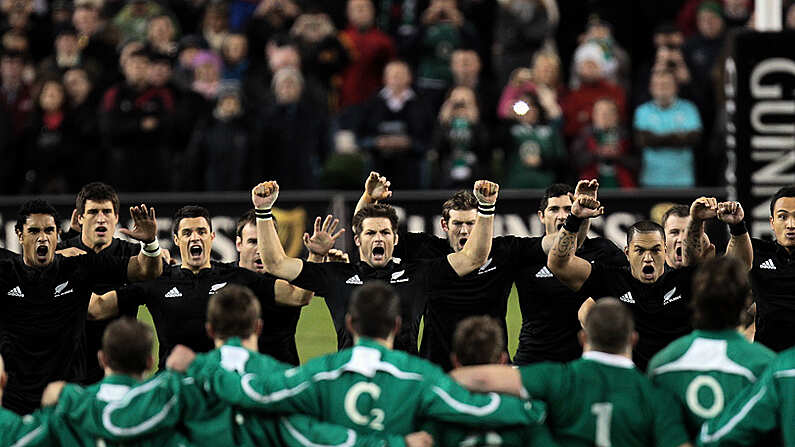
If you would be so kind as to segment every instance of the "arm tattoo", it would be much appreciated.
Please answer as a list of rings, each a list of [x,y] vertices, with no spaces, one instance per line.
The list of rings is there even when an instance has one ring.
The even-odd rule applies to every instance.
[[[557,257],[564,258],[570,257],[570,256],[574,251],[576,247],[577,236],[576,233],[571,233],[563,229],[562,228],[557,237],[557,242],[553,249]]]
[[[699,256],[701,252],[701,237],[703,230],[702,221],[691,217],[686,230],[686,236],[683,244],[684,246],[685,258],[688,259],[688,264],[694,262]]]

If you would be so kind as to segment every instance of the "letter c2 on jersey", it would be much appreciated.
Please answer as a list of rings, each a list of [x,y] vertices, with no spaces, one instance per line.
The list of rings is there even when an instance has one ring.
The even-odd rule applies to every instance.
[[[371,408],[369,417],[360,413],[357,408],[357,402],[359,397],[363,394],[367,394],[371,396],[373,400],[377,400],[380,396],[381,390],[379,386],[373,383],[365,382],[359,382],[352,386],[345,395],[344,406],[347,415],[354,424],[368,426],[374,430],[382,431],[384,428],[383,423],[385,415],[384,411],[379,408]]]

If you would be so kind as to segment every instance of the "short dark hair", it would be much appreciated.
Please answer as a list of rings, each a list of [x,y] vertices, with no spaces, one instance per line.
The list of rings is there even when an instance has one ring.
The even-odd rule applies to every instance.
[[[373,338],[387,338],[394,328],[396,319],[400,316],[400,298],[392,287],[380,281],[372,281],[355,290],[352,295],[348,310],[352,323],[353,328],[357,335]]]
[[[83,215],[85,211],[85,205],[88,200],[99,202],[104,201],[111,201],[115,214],[118,215],[119,209],[119,198],[115,189],[110,185],[100,182],[92,182],[83,186],[79,192],[75,201],[75,207],[79,215]]]
[[[179,225],[182,219],[203,217],[207,221],[210,231],[212,231],[212,223],[209,211],[205,208],[197,205],[186,205],[177,210],[173,218],[173,234],[178,235]]]
[[[544,194],[539,204],[538,212],[539,211],[543,213],[547,206],[550,198],[558,197],[566,195],[573,193],[573,189],[570,185],[561,183],[557,183],[551,185],[545,189]]]
[[[662,226],[652,221],[645,220],[637,222],[630,227],[627,231],[627,246],[629,246],[636,233],[642,233],[655,232],[659,232],[664,242],[665,240],[665,235],[664,230]]]
[[[47,201],[39,199],[33,199],[22,204],[18,211],[17,221],[14,229],[20,234],[23,230],[24,225],[30,215],[37,214],[43,214],[52,216],[56,224],[56,228],[58,228],[58,223],[59,217],[55,208]]]
[[[477,209],[478,204],[477,200],[472,192],[467,190],[460,190],[454,194],[442,204],[442,216],[445,221],[449,220],[451,210],[465,211],[468,210]]]
[[[592,307],[585,318],[584,329],[588,337],[589,342],[592,348],[598,351],[615,354],[624,352],[630,340],[630,336],[634,330],[634,320],[630,309],[622,303],[614,298],[602,298]]]
[[[392,206],[384,204],[370,204],[357,211],[353,218],[352,223],[356,235],[361,233],[363,222],[366,218],[388,218],[390,221],[393,232],[397,230],[398,222],[398,217],[396,211]]]
[[[790,185],[780,188],[774,195],[771,199],[770,204],[770,214],[772,218],[775,211],[775,204],[777,200],[783,197],[795,197],[795,185]]]
[[[226,339],[233,337],[248,338],[256,329],[257,322],[261,314],[261,306],[256,296],[248,287],[231,284],[226,286],[216,294],[210,297],[207,309],[207,321],[212,328],[217,338]]]
[[[742,313],[749,304],[751,297],[751,286],[746,268],[738,259],[732,256],[724,256],[711,259],[701,264],[692,279],[692,291],[693,325],[695,329],[710,330],[720,330],[736,328],[740,323]]]
[[[242,232],[245,226],[250,223],[256,225],[256,217],[254,209],[248,209],[238,220],[236,226],[236,236],[242,238]],[[272,216],[273,222],[275,227],[278,233],[278,223],[276,219],[276,216]]]
[[[683,218],[689,217],[690,210],[690,206],[683,204],[674,204],[663,214],[661,220],[660,225],[664,228],[665,225],[669,217],[674,216],[678,217]]]
[[[131,317],[123,317],[109,324],[104,333],[102,339],[102,348],[107,366],[117,372],[130,375],[143,373],[149,366],[148,362],[152,354],[154,337],[152,329],[147,325]]]
[[[495,319],[486,315],[467,318],[459,322],[454,333],[452,348],[459,362],[464,366],[499,363],[501,355],[505,350],[505,338],[503,329]]]

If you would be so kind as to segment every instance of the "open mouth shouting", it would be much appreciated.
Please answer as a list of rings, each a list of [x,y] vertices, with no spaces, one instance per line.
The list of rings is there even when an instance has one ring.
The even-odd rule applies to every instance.
[[[468,239],[467,237],[461,237],[459,241],[459,249],[463,249]]]
[[[257,271],[263,271],[264,269],[264,265],[260,257],[258,255],[254,261],[254,265]]]
[[[46,245],[38,245],[36,248],[36,260],[41,263],[45,263],[47,260],[49,252],[49,247]]]
[[[654,279],[655,268],[653,265],[647,264],[642,267],[642,275],[643,279],[651,281],[655,280]]]
[[[203,251],[203,247],[199,242],[190,244],[188,249],[191,260],[198,261],[202,260]]]
[[[383,262],[385,259],[385,248],[386,247],[378,245],[380,246],[374,246],[372,249],[372,257],[373,261],[378,262]]]
[[[683,247],[679,246],[675,248],[675,259],[677,263],[679,263],[683,262],[682,252],[682,248]]]
[[[95,234],[99,237],[103,237],[107,236],[108,232],[108,231],[107,227],[103,225],[98,225],[95,230]]]

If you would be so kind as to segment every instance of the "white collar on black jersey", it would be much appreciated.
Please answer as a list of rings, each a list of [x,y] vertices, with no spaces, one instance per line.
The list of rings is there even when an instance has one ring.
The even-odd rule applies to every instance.
[[[582,358],[617,367],[630,369],[635,367],[634,363],[629,359],[623,356],[597,351],[589,351],[582,354]]]

